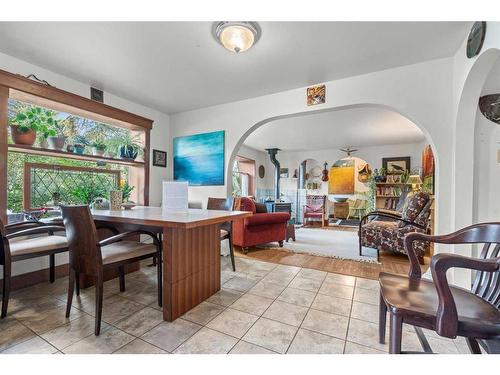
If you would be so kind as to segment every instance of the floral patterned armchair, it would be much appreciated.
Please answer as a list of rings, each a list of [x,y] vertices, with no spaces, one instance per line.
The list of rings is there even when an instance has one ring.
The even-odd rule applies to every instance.
[[[404,245],[404,237],[409,233],[414,232],[427,233],[429,229],[429,218],[431,210],[432,199],[428,193],[422,192],[418,192],[407,197],[401,215],[392,214],[387,212],[375,211],[371,212],[363,217],[359,225],[359,254],[362,255],[362,248],[363,246],[377,249],[377,261],[381,250],[393,252],[407,254]],[[429,243],[420,241],[417,241],[414,246],[419,262],[424,263],[424,256],[429,247]],[[388,221],[380,220],[384,217],[393,221]]]

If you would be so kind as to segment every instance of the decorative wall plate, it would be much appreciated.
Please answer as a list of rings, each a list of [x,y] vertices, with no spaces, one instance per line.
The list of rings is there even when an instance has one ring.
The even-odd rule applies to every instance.
[[[485,37],[486,31],[486,21],[476,21],[473,25],[470,31],[467,42],[466,51],[467,58],[471,58],[479,54],[481,50]]]
[[[262,165],[260,165],[258,169],[258,175],[260,178],[264,178],[265,176],[265,167]]]

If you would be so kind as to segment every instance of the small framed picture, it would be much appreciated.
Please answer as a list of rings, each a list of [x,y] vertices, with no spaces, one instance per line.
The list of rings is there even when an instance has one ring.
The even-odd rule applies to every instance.
[[[287,168],[280,168],[280,177],[283,178],[288,178],[289,176],[289,169]]]
[[[153,166],[162,167],[167,167],[167,152],[154,149],[153,150]]]
[[[307,89],[307,104],[308,106],[320,104],[324,104],[326,100],[326,86],[324,85],[319,85],[315,86],[309,87]]]
[[[410,156],[406,157],[400,157],[382,158],[382,167],[386,170],[387,174],[401,174],[406,171],[410,171]]]

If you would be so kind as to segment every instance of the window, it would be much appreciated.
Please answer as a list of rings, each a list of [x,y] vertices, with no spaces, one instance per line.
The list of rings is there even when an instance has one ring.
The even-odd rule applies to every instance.
[[[255,161],[250,159],[245,158],[238,155],[233,165],[232,181],[233,189],[233,196],[239,197],[242,196],[255,196]]]

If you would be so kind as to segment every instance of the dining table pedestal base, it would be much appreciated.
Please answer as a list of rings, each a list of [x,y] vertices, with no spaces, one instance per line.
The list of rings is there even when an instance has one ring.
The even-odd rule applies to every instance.
[[[163,319],[167,321],[173,321],[221,289],[220,235],[220,224],[209,224],[188,228],[177,228],[167,227],[163,229]]]

